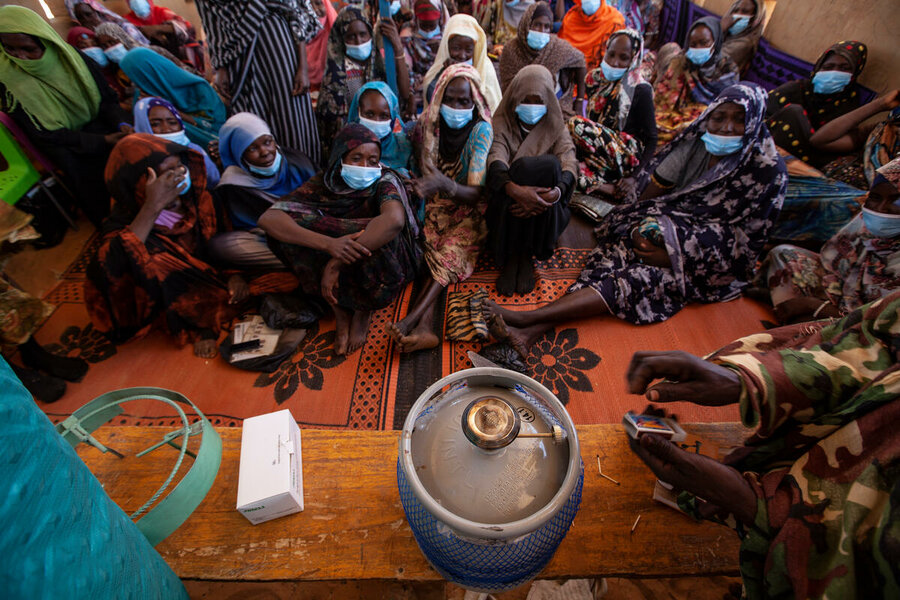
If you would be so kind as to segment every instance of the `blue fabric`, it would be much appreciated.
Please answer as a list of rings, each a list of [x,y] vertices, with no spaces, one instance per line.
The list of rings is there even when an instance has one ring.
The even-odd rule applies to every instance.
[[[188,595],[179,579],[129,518],[110,498],[70,445],[61,437],[4,360],[0,357],[0,420],[3,424],[0,440],[3,450],[0,454],[0,517],[3,529],[0,539],[0,551],[6,557],[0,564],[0,588],[4,599],[62,598],[83,599],[105,598],[132,599],[156,598],[187,599]]]
[[[381,139],[382,152],[381,157],[381,163],[408,177],[409,173],[408,167],[412,150],[411,142],[403,131],[391,133],[388,137]],[[391,89],[386,83],[379,81],[372,81],[361,86],[350,105],[347,118],[347,123],[359,123],[359,99],[366,90],[376,90],[387,100],[390,110],[392,123],[400,122],[402,125],[402,118],[400,114],[398,99]]]
[[[136,133],[142,133],[153,134],[148,117],[150,109],[156,106],[162,106],[168,109],[178,120],[184,129],[185,125],[177,109],[165,99],[156,97],[146,97],[135,103],[133,110],[134,128]],[[207,188],[211,190],[218,184],[220,177],[218,168],[208,155],[204,148],[194,143],[188,143],[188,147],[200,153],[204,158],[207,177]]]
[[[255,140],[264,135],[272,135],[269,126],[259,117],[251,113],[238,113],[228,119],[221,129],[219,135],[219,149],[222,163],[226,170],[221,183],[257,189],[277,197],[285,195],[300,187],[313,173],[306,169],[302,169],[288,160],[282,160],[277,173],[271,177],[264,177],[251,172],[241,158],[246,150]]]
[[[839,181],[824,177],[802,176],[791,175],[788,180],[787,190],[781,212],[769,238],[780,241],[826,241],[833,236],[859,212],[861,198],[866,192]]]
[[[137,87],[146,94],[160,97],[169,101],[183,114],[189,114],[196,121],[196,125],[185,123],[185,130],[192,141],[203,147],[217,138],[218,131],[226,119],[226,109],[218,95],[207,81],[180,68],[169,60],[147,48],[135,48],[131,49],[119,65],[122,70]]]

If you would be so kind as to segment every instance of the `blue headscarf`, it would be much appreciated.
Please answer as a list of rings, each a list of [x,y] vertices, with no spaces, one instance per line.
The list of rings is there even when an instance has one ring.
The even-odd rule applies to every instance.
[[[168,59],[147,48],[134,48],[128,52],[118,66],[143,93],[168,100],[183,114],[190,114],[197,124],[184,123],[185,130],[192,141],[203,146],[216,139],[216,135],[226,118],[226,109],[218,95],[207,81],[182,69]]]
[[[412,147],[406,133],[402,130],[403,122],[400,114],[398,99],[389,86],[381,81],[371,81],[361,86],[350,105],[347,117],[347,123],[359,123],[359,100],[362,94],[369,90],[374,90],[380,93],[387,100],[390,110],[393,132],[380,141],[382,149],[381,163],[399,172],[405,176],[409,176],[408,166],[412,151]]]
[[[222,164],[226,169],[220,182],[223,185],[235,185],[258,190],[274,198],[278,198],[295,190],[314,174],[310,163],[304,168],[289,159],[279,147],[283,157],[281,166],[276,174],[271,177],[264,177],[253,173],[246,169],[242,157],[247,148],[257,139],[264,135],[272,135],[270,128],[262,119],[251,113],[238,113],[228,119],[219,131],[219,148]]]
[[[154,134],[149,121],[149,111],[156,106],[161,106],[169,110],[175,117],[184,129],[185,125],[177,109],[171,103],[164,99],[156,97],[146,97],[138,101],[133,107],[134,129],[136,133]],[[187,146],[203,155],[207,174],[207,189],[212,189],[218,184],[220,177],[218,168],[208,155],[204,148],[192,142]]]

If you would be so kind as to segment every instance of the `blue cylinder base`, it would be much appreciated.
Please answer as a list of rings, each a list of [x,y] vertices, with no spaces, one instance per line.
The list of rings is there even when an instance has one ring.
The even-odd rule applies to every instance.
[[[397,475],[400,498],[406,516],[419,547],[432,566],[447,580],[473,591],[492,593],[513,589],[534,578],[548,563],[568,531],[580,506],[584,475],[583,461],[579,476],[572,494],[560,510],[544,525],[532,532],[515,540],[507,541],[484,540],[475,542],[460,537],[425,509],[413,492],[398,460]]]

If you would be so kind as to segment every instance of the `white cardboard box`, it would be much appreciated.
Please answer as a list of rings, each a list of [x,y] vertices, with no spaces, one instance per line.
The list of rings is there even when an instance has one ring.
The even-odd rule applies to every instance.
[[[303,511],[302,457],[301,452],[301,432],[288,409],[245,419],[243,423],[237,501],[237,509],[254,525],[279,517]]]

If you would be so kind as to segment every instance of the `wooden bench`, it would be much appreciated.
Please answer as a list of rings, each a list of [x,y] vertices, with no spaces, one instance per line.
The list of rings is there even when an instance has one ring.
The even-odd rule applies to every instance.
[[[305,511],[254,526],[235,510],[241,435],[240,428],[222,428],[223,459],[215,484],[194,514],[173,534],[156,548],[182,579],[221,582],[384,580],[425,583],[442,580],[419,551],[402,510],[396,484],[397,431],[357,431],[302,430],[302,444]],[[651,499],[654,476],[629,449],[621,425],[588,425],[577,427],[586,469],[582,503],[573,526],[540,578],[609,577],[670,577],[735,574],[738,567],[738,538],[731,530],[711,523],[698,523]],[[168,428],[110,426],[98,430],[96,437],[127,456],[123,460],[84,445],[78,447],[79,454],[104,485],[110,496],[129,514],[149,498],[171,469],[177,452],[165,446],[138,460],[132,456],[161,438]],[[739,423],[685,425],[690,433],[726,448],[740,443],[744,430]],[[598,475],[596,455],[601,456],[603,471],[620,482],[619,487]],[[642,517],[633,534],[630,530],[638,515]]]

